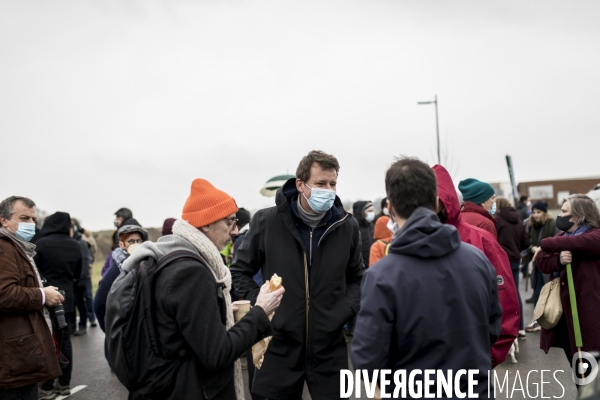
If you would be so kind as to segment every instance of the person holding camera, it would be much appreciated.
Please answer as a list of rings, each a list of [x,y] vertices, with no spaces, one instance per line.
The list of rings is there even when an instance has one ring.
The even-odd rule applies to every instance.
[[[61,370],[56,356],[47,307],[55,307],[63,304],[64,298],[55,287],[42,287],[40,275],[34,262],[34,258],[36,246],[29,242],[35,233],[36,210],[34,201],[24,197],[12,196],[0,202],[0,355],[0,399],[11,399],[38,400],[38,383],[60,376]]]
[[[79,280],[84,263],[81,249],[77,241],[70,237],[71,219],[70,214],[63,212],[56,212],[46,218],[36,243],[36,253],[34,259],[42,277],[47,280],[47,284],[54,286],[65,292],[64,310],[54,309],[54,315],[58,318],[52,318],[56,334],[56,339],[59,349],[60,359],[68,362],[61,363],[62,376],[58,380],[56,388],[54,379],[50,379],[43,384],[40,393],[40,400],[48,400],[53,399],[59,394],[65,396],[70,394],[70,383],[73,366],[73,354],[71,342],[71,335],[76,332],[75,299],[74,283]],[[66,318],[66,325],[61,316]]]

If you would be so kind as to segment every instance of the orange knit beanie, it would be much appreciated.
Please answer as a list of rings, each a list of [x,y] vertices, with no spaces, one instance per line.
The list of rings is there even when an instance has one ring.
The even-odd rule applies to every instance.
[[[206,180],[198,178],[193,181],[191,187],[191,192],[183,208],[182,215],[182,219],[186,221],[196,228],[208,225],[237,212],[238,208],[234,199],[224,192],[214,187],[211,183]]]

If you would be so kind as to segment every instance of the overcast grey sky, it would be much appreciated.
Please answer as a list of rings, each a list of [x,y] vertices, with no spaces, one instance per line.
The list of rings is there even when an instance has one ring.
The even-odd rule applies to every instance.
[[[29,196],[48,212],[68,211],[90,229],[111,228],[113,213],[121,206],[129,207],[144,226],[160,226],[165,217],[179,217],[193,178],[202,177],[234,196],[240,206],[256,209],[273,203],[257,192],[268,177],[294,171],[300,158],[314,148],[335,154],[341,163],[338,192],[342,199],[373,199],[384,196],[383,174],[396,155],[411,155],[433,164],[435,160],[435,118],[433,106],[416,105],[438,94],[441,137],[447,163],[457,182],[469,176],[488,181],[509,181],[504,155],[512,154],[517,181],[600,175],[600,3],[596,1],[371,1],[141,1],[1,1],[0,6],[0,128],[3,137],[1,198],[16,194]]]

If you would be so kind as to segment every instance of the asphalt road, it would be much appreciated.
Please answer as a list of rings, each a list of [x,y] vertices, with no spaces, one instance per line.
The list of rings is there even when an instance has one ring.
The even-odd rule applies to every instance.
[[[539,347],[539,332],[529,333],[526,340],[519,340],[520,352],[517,356],[518,363],[512,364],[509,360],[495,369],[499,382],[503,381],[506,374],[508,374],[508,386],[505,386],[502,392],[497,391],[496,399],[560,398],[569,400],[576,399],[576,391],[571,376],[571,371],[569,363],[561,350],[553,349],[546,355]],[[88,329],[88,335],[72,338],[75,356],[71,387],[79,391],[66,398],[70,400],[88,400],[127,399],[127,392],[109,368],[104,357],[103,348],[104,333],[97,327]],[[526,323],[532,319],[533,305],[525,305],[524,313]],[[522,283],[521,292],[523,299],[531,297],[531,289],[526,293]],[[543,385],[543,397],[541,390],[541,370],[552,371],[544,373],[544,382],[548,382]],[[302,400],[307,400],[311,398],[306,389]],[[251,396],[247,391],[247,400]],[[367,399],[363,396],[359,399]]]

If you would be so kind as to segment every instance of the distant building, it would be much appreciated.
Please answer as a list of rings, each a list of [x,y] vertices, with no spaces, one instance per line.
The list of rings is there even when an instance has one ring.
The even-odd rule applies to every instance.
[[[579,178],[556,180],[537,181],[529,182],[520,182],[517,187],[520,195],[528,195],[533,203],[538,200],[546,201],[551,209],[560,209],[562,205],[563,200],[567,198],[570,194],[581,193],[586,194],[600,184],[600,176],[594,176],[596,177]]]

